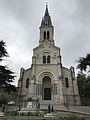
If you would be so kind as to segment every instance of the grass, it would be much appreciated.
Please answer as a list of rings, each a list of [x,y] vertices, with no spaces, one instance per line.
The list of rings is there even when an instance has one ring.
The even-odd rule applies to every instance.
[[[90,120],[90,115],[86,115],[84,114],[78,113],[67,111],[54,111],[52,114],[52,115],[60,120]],[[25,117],[26,115],[26,117],[33,116],[31,117],[35,116],[34,117],[36,116],[43,117],[45,113],[46,115],[47,113],[47,111],[39,112],[40,111],[32,112],[22,112],[20,113],[17,111],[13,112],[7,112],[6,115],[8,118],[9,116],[12,117],[18,116],[17,117],[21,116]]]

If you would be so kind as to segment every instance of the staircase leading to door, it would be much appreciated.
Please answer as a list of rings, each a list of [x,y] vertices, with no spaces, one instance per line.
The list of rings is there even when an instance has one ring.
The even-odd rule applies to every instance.
[[[66,107],[63,105],[59,103],[55,103],[54,101],[50,100],[44,100],[40,101],[40,109],[43,110],[48,110],[48,105],[50,104],[52,108],[52,104],[54,109],[55,110],[66,110]]]

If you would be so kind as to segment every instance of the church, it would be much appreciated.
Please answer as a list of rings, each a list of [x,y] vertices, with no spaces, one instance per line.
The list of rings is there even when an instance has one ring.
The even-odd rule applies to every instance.
[[[54,27],[52,23],[50,15],[48,9],[48,5],[46,5],[45,13],[43,18],[42,19],[41,24],[39,28],[40,32],[39,39],[39,45],[34,48],[33,50],[32,63],[31,67],[27,69],[21,68],[20,73],[20,77],[18,81],[18,85],[19,91],[18,89],[18,94],[22,100],[22,101],[26,98],[31,98],[35,97],[39,99],[41,105],[45,104],[51,104],[60,106],[71,105],[80,105],[80,100],[77,83],[77,79],[75,78],[75,74],[74,67],[67,68],[62,65],[62,57],[60,52],[60,48],[55,45],[54,34]]]

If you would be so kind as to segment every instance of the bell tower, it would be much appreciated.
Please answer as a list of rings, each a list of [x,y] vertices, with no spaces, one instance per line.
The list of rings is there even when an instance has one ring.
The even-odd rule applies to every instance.
[[[46,8],[44,16],[42,19],[40,29],[39,27],[40,31],[40,36],[39,45],[41,45],[45,42],[48,41],[46,42],[50,42],[50,44],[54,45],[54,39],[53,41],[54,32],[54,28],[52,24],[51,18],[48,11],[48,6],[46,3]]]

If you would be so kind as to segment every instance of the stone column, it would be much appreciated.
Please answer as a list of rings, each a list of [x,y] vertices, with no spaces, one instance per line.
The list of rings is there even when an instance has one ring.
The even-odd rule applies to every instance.
[[[35,80],[35,76],[33,76],[30,78],[29,87],[29,93],[28,91],[29,97],[35,97],[36,95],[36,85]]]

